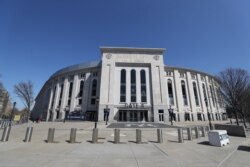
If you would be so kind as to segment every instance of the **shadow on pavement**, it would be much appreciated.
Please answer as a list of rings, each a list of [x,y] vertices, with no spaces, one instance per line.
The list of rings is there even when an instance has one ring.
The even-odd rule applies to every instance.
[[[247,151],[250,152],[250,146],[247,146],[242,145],[238,146],[237,150],[243,151]]]
[[[172,140],[168,140],[168,142],[172,142],[179,143],[178,141]]]
[[[211,146],[209,143],[209,141],[204,141],[197,143],[198,144]]]

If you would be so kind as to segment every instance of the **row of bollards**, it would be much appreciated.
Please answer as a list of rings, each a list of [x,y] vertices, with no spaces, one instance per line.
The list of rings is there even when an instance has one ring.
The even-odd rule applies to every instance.
[[[190,128],[186,128],[187,134],[187,140],[192,140],[193,138],[193,130],[191,129],[194,129],[195,134],[195,138],[204,137],[206,136],[206,131],[206,127],[193,127],[195,128],[188,127]],[[183,133],[183,129],[181,128],[179,128],[178,131],[178,141],[179,143],[183,143],[184,141]],[[201,132],[201,137],[200,134],[200,130]],[[209,131],[209,127],[208,129],[207,131]]]
[[[5,126],[3,131],[1,141],[3,142],[7,142],[9,139],[11,128],[11,126]],[[27,127],[25,137],[23,141],[26,142],[30,142],[31,140],[33,129],[33,127]]]
[[[114,143],[117,144],[121,143],[120,138],[120,129],[114,129]],[[139,144],[143,143],[142,140],[142,130],[140,129],[136,129],[136,143]],[[93,129],[92,138],[92,143],[98,143],[98,129],[96,128]],[[162,129],[157,129],[157,142],[159,143],[163,143],[163,140]]]
[[[12,126],[5,126],[4,129],[2,136],[1,141],[4,142],[8,141],[10,135],[11,127]],[[206,127],[194,127],[195,137],[195,138],[199,138],[200,136],[200,129],[201,131],[201,137],[205,137],[206,135]],[[22,141],[26,142],[30,142],[32,137],[33,129],[33,127],[27,127],[25,135],[25,139]],[[55,128],[49,128],[48,132],[47,143],[54,143]],[[71,128],[70,133],[69,143],[76,143],[76,137],[77,129],[75,128]],[[121,143],[120,138],[120,129],[114,129],[114,143],[117,144]],[[139,144],[143,143],[142,140],[142,130],[140,129],[136,129],[136,143]],[[98,143],[98,129],[96,128],[93,129],[92,138],[92,143]],[[183,143],[184,141],[183,132],[183,128],[178,128],[178,141],[179,143]],[[162,129],[157,129],[157,142],[159,143],[163,143],[163,136]],[[186,128],[187,132],[187,138],[188,140],[192,140],[193,138],[192,128]]]
[[[1,140],[3,142],[5,142],[9,140],[10,133],[11,129],[11,126],[5,126],[4,129]]]

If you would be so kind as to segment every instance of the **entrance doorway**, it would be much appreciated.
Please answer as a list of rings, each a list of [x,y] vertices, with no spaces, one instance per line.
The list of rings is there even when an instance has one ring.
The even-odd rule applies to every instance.
[[[164,110],[158,110],[159,116],[159,122],[164,122]]]
[[[137,122],[138,120],[138,112],[136,111],[129,111],[129,121],[132,122]]]
[[[148,121],[148,111],[146,110],[119,110],[118,115],[118,121],[125,122],[135,122]]]
[[[119,112],[119,116],[118,120],[122,122],[126,122],[127,120],[127,111],[121,110]]]

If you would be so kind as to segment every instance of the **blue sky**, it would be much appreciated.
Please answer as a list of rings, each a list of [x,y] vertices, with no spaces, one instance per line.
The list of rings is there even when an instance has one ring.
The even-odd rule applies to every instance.
[[[214,74],[228,67],[241,68],[250,71],[250,0],[122,0],[107,0],[103,1],[91,0],[0,0],[0,72],[1,76],[0,80],[4,83],[5,88],[10,92],[12,99],[18,102],[18,107],[21,108],[22,104],[13,93],[13,87],[17,82],[31,80],[34,84],[35,96],[39,92],[42,86],[53,73],[62,68],[71,65],[100,59],[100,46],[133,47],[153,47],[166,48],[165,59],[165,64],[172,66],[177,66],[195,69]]]

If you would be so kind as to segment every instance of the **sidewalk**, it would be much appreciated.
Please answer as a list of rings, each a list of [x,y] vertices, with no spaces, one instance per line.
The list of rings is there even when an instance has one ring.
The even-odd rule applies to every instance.
[[[164,144],[156,143],[156,129],[142,129],[142,135],[144,144],[135,144],[135,129],[121,129],[121,140],[125,144],[113,144],[114,137],[113,133],[113,129],[106,128],[105,123],[98,123],[99,136],[105,139],[100,140],[101,144],[93,144],[88,141],[92,139],[92,130],[94,126],[94,122],[68,122],[64,123],[60,122],[51,122],[47,123],[43,122],[40,123],[31,123],[12,127],[10,138],[9,142],[0,142],[0,167],[7,167],[14,166],[25,167],[29,166],[36,167],[44,167],[42,166],[59,167],[75,166],[107,167],[117,166],[124,167],[139,167],[184,166],[182,167],[207,166],[212,167],[218,166],[222,167],[229,166],[244,166],[248,167],[250,162],[249,156],[250,150],[246,151],[238,149],[238,145],[249,146],[250,142],[249,138],[235,137],[230,136],[230,145],[223,147],[216,147],[207,145],[208,137],[203,137],[189,141],[185,140],[184,143],[177,143],[177,133],[176,129],[170,128],[163,129]],[[33,126],[34,130],[31,143],[23,143],[26,127],[30,125]],[[74,144],[70,144],[65,141],[69,139],[70,128],[77,128],[77,141],[81,143]],[[55,140],[59,143],[45,143],[48,133],[48,128],[56,128],[55,135]],[[194,126],[190,123],[185,123],[186,126]],[[179,124],[183,126],[184,122]],[[0,135],[3,133],[1,129]]]

